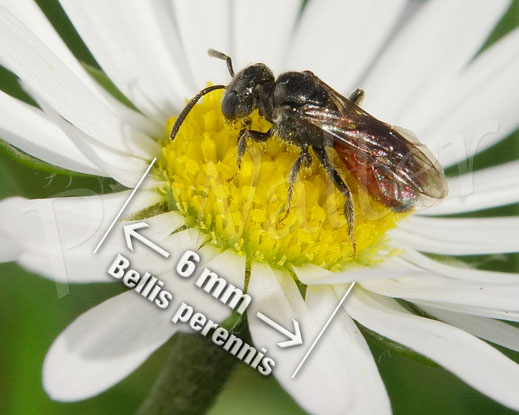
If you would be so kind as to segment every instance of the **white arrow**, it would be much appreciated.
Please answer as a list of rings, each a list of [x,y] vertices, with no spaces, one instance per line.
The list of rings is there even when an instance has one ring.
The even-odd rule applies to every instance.
[[[145,222],[139,222],[123,226],[123,229],[125,237],[126,245],[133,253],[134,249],[133,248],[132,237],[139,240],[147,246],[155,251],[163,257],[168,258],[170,254],[166,251],[160,247],[137,232],[138,229],[146,228],[150,226]]]
[[[260,320],[269,325],[290,339],[276,344],[281,348],[296,346],[303,344],[302,336],[299,324],[296,320],[292,319],[293,327],[294,331],[293,333],[283,327],[271,319],[258,311],[257,316]]]

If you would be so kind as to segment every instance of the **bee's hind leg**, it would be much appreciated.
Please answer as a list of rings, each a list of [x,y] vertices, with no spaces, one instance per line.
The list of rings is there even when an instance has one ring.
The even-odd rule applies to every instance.
[[[301,168],[304,161],[305,165],[309,167],[312,161],[311,156],[308,151],[308,146],[303,146],[301,152],[298,157],[292,166],[289,175],[289,185],[287,195],[287,201],[286,210],[284,216],[277,221],[280,223],[284,221],[290,212],[290,208],[293,195],[293,189]]]
[[[314,151],[321,162],[325,170],[341,193],[342,193],[345,198],[344,214],[348,225],[348,236],[352,245],[352,257],[356,257],[356,244],[354,235],[355,219],[353,200],[353,198],[350,190],[333,166],[330,163],[325,148],[321,147],[313,147]]]
[[[350,95],[348,98],[350,101],[359,106],[364,98],[365,94],[364,90],[357,88],[350,94]]]

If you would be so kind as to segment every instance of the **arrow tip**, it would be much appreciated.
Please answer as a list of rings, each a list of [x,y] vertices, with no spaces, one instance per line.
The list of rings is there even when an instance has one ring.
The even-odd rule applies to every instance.
[[[132,252],[134,251],[132,242],[131,237],[135,235],[137,229],[145,228],[149,226],[146,222],[137,222],[135,223],[131,223],[123,226],[123,230],[126,244],[129,250]]]
[[[130,227],[133,225],[127,225],[123,226],[123,229],[125,241],[126,244],[128,249],[133,252],[133,245],[131,239],[131,235],[133,231],[134,230]]]
[[[301,345],[303,344],[303,340],[299,322],[294,319],[292,319],[293,325],[293,333],[290,333],[290,339],[286,341],[278,343],[277,345],[281,348],[291,347]]]

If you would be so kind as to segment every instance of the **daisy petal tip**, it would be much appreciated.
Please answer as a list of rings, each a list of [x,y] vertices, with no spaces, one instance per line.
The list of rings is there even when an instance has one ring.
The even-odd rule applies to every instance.
[[[73,376],[67,371],[67,367],[72,366],[66,364],[68,352],[65,340],[59,337],[52,345],[44,360],[42,374],[42,378],[43,388],[50,398],[56,401],[70,402],[83,400],[94,396],[104,390],[94,390],[90,387],[85,387],[85,384],[82,382],[81,377]]]

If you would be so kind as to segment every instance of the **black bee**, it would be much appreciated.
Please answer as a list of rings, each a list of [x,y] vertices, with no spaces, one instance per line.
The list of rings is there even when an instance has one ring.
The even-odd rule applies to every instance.
[[[230,57],[220,52],[210,49],[209,55],[226,61],[232,79],[229,85],[215,85],[204,89],[191,100],[179,115],[171,131],[171,141],[175,137],[183,121],[191,109],[202,96],[216,89],[226,89],[221,108],[223,114],[228,120],[245,119],[255,110],[274,126],[266,133],[243,128],[238,137],[238,169],[245,152],[248,138],[262,143],[275,135],[299,147],[301,151],[290,171],[286,215],[289,211],[295,183],[303,163],[309,166],[312,160],[310,147],[336,186],[345,198],[344,214],[348,224],[348,234],[353,247],[353,256],[357,255],[354,234],[355,217],[351,191],[329,160],[326,147],[333,148],[342,162],[371,195],[396,212],[403,212],[419,207],[432,206],[447,196],[448,188],[441,166],[424,145],[420,143],[412,132],[378,120],[359,107],[365,92],[358,88],[346,99],[310,71],[282,73],[276,80],[270,69],[263,63],[250,65],[235,75]]]

